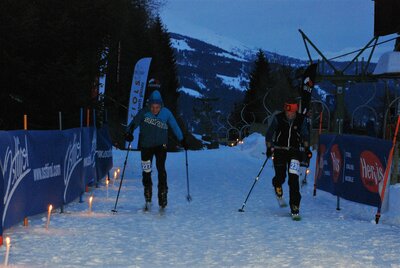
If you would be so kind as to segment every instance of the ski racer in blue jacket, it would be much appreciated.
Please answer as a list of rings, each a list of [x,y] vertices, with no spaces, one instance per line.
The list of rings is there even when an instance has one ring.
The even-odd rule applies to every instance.
[[[148,105],[139,111],[139,112],[128,125],[126,135],[125,137],[127,141],[132,141],[133,137],[132,133],[135,128],[140,127],[139,139],[141,151],[142,171],[145,201],[146,201],[146,206],[152,201],[152,181],[151,176],[153,155],[156,159],[156,165],[158,173],[158,196],[159,206],[164,209],[167,205],[167,195],[168,191],[167,180],[167,174],[165,168],[165,163],[167,155],[168,129],[170,127],[177,138],[184,147],[187,148],[186,144],[183,139],[183,134],[170,110],[163,106],[163,101],[160,93],[158,90],[154,90],[151,94],[148,101]]]

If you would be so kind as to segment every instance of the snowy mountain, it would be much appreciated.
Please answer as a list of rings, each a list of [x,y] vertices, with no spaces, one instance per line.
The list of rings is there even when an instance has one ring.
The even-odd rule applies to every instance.
[[[176,57],[181,88],[178,90],[182,93],[179,102],[180,109],[186,122],[193,121],[193,108],[199,105],[204,98],[213,99],[211,103],[214,109],[220,111],[222,115],[227,116],[233,109],[235,103],[242,101],[249,82],[249,74],[252,69],[258,49],[254,48],[250,48],[234,40],[227,39],[219,36],[211,36],[205,35],[204,39],[214,43],[211,43],[176,33],[170,33],[171,41]],[[303,67],[308,65],[307,61],[273,53],[268,51],[263,51],[270,63],[272,69],[280,65],[291,66],[295,68]],[[327,83],[323,83],[316,91],[315,99],[324,99],[334,91],[334,85]],[[320,67],[320,72],[326,75],[333,75],[333,70],[328,68],[325,64],[324,68]],[[347,62],[332,62],[336,68],[341,69],[349,63]],[[355,73],[357,67],[353,65],[345,72],[350,74]],[[348,102],[350,106],[359,105],[352,100]],[[349,107],[350,111],[354,110],[354,107]],[[376,65],[372,64],[371,69]]]
[[[178,90],[182,93],[179,102],[180,109],[186,122],[191,122],[193,118],[193,107],[197,106],[202,102],[198,99],[214,99],[211,103],[215,110],[226,116],[232,111],[236,102],[241,102],[243,98],[249,82],[249,74],[253,66],[253,62],[258,51],[257,49],[251,49],[237,42],[222,38],[213,40],[217,45],[212,44],[190,37],[174,33],[170,33],[172,46],[175,50],[181,88]],[[289,64],[293,66],[304,66],[307,62],[272,53],[265,52],[272,66],[276,66],[276,64]]]

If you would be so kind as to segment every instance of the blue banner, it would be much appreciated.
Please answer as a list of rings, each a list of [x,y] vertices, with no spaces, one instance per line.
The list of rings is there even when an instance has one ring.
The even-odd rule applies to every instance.
[[[135,66],[132,80],[131,91],[129,101],[128,113],[127,118],[127,126],[142,108],[144,104],[144,97],[145,95],[147,78],[152,58],[143,58],[138,60]],[[137,127],[133,133],[134,139],[131,144],[131,149],[137,149],[138,146],[140,127]],[[124,146],[128,149],[127,147],[129,143],[127,141]]]
[[[83,160],[83,184],[85,185],[89,185],[87,184],[92,183],[96,180],[96,169],[95,165],[96,149],[97,140],[96,129],[94,128],[83,128],[82,132],[83,138],[82,148]]]
[[[83,177],[83,163],[82,142],[83,144],[82,136],[82,132],[80,128],[71,129],[62,131],[62,135],[66,142],[62,146],[60,143],[61,148],[63,148],[64,155],[63,162],[63,178],[65,187],[64,188],[63,199],[65,204],[70,203],[78,197],[84,192],[85,188]]]
[[[0,184],[0,192],[2,199],[0,203],[0,215],[2,215],[1,234],[3,230],[21,221],[26,217],[41,213],[46,212],[50,203],[56,208],[73,201],[83,193],[87,184],[96,178],[98,170],[104,175],[112,168],[112,148],[108,128],[98,130],[99,134],[94,127],[70,129],[62,131],[58,130],[40,131],[0,131],[0,179],[4,182]],[[97,148],[97,136],[101,136],[100,148]],[[103,152],[97,156],[96,151]]]
[[[317,188],[331,193],[351,201],[378,207],[381,203],[379,191],[382,187],[388,157],[392,144],[392,142],[365,136],[345,135],[320,135],[316,165],[316,172],[315,172]]]
[[[108,126],[106,125],[101,128],[97,130],[97,144],[96,157],[97,179],[100,180],[106,176],[108,172],[113,166],[112,149],[112,145],[111,138],[109,132]]]

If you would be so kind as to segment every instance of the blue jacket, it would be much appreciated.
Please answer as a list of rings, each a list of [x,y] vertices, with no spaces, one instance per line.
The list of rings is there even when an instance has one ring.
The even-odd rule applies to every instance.
[[[163,106],[163,102],[159,91],[156,90],[152,92],[149,98],[149,104],[145,107],[139,111],[139,112],[133,119],[128,126],[128,131],[132,133],[134,129],[140,126],[140,137],[139,139],[141,147],[146,148],[158,146],[168,143],[168,126],[171,127],[175,135],[179,141],[183,140],[182,132],[177,123],[176,120],[170,110]],[[153,115],[150,110],[150,104],[157,103],[161,105],[161,110],[157,115]]]

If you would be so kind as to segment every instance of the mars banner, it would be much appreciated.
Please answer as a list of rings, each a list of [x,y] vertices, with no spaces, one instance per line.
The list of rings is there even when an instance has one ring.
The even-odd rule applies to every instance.
[[[321,135],[317,155],[315,179],[318,189],[326,191],[345,199],[360,203],[378,207],[381,202],[379,191],[382,186],[388,158],[392,143],[389,141],[363,136],[347,135]]]

